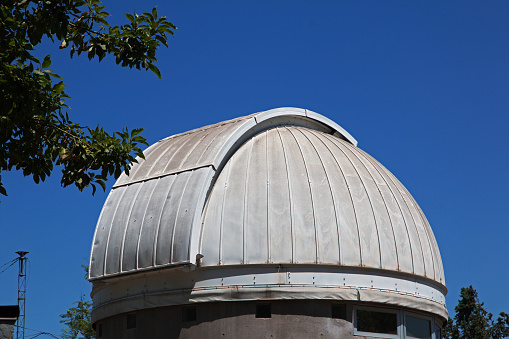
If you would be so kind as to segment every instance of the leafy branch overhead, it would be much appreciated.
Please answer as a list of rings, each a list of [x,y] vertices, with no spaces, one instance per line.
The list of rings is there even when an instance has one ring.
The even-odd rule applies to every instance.
[[[3,0],[0,5],[0,171],[22,170],[25,176],[32,176],[35,182],[44,181],[51,173],[55,164],[62,167],[62,186],[74,184],[81,190],[91,185],[94,194],[98,183],[104,190],[108,174],[116,178],[124,171],[128,172],[137,157],[144,158],[140,145],[146,145],[146,139],[139,135],[142,129],[126,130],[109,134],[99,127],[91,128],[70,121],[68,114],[61,112],[69,108],[64,102],[68,98],[62,78],[50,70],[51,60],[49,54],[41,61],[34,56],[36,46],[46,37],[59,44],[59,48],[69,50],[71,57],[85,53],[90,60],[96,58],[100,61],[107,55],[112,55],[122,67],[150,70],[160,78],[160,72],[155,65],[157,49],[161,44],[168,47],[167,40],[176,28],[165,16],[158,17],[157,9],[141,14],[126,14],[128,22],[121,26],[110,26],[108,20],[109,16],[99,0],[70,0],[23,1]],[[0,194],[7,194],[0,177]]]

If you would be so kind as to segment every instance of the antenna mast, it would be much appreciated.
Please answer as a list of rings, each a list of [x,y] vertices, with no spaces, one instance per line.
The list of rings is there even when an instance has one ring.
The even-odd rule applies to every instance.
[[[16,252],[19,256],[18,260],[19,260],[18,290],[18,304],[20,312],[18,320],[17,332],[16,339],[24,339],[25,325],[25,310],[26,288],[26,264],[27,258],[24,256],[30,252],[23,251]]]

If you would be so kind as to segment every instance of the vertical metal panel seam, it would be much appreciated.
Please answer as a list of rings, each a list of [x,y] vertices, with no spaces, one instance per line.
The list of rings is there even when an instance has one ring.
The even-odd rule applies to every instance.
[[[200,194],[197,200],[201,204],[197,204],[194,212],[195,214],[192,220],[191,232],[189,240],[188,249],[188,255],[191,261],[193,260],[199,260],[196,257],[197,254],[202,254],[202,243],[204,220],[204,214],[207,209],[208,204],[209,200],[209,194],[212,190],[211,185],[215,172],[214,166],[210,165],[203,168],[207,168],[208,172],[203,180],[202,186],[200,188]],[[195,231],[195,226],[199,228],[199,230]],[[197,239],[195,233],[198,232]],[[195,257],[191,256],[195,253]]]
[[[434,254],[436,257],[437,268],[438,268],[440,276],[440,280],[445,286],[445,276],[444,272],[443,265],[438,244],[433,232],[429,223],[423,212],[421,211],[427,223],[428,227],[428,231],[430,239],[430,241],[432,244],[434,250]],[[420,211],[420,206],[419,209]]]
[[[251,157],[254,142],[248,142],[250,148],[247,157],[246,173],[245,177],[244,200],[244,206],[242,231],[243,233],[243,245],[242,264],[247,262],[246,254],[247,256],[247,232],[246,232],[248,213],[248,188]],[[253,140],[251,138],[249,141]]]
[[[293,207],[292,192],[289,173],[289,166],[288,162],[286,149],[284,145],[283,139],[280,133],[279,128],[275,128],[279,137],[282,147],[284,157],[287,176],[288,191],[288,195],[290,212],[290,228],[291,232],[290,236],[292,252],[292,257],[291,262],[294,263],[295,261],[295,246],[294,241],[295,243],[294,226],[294,212],[293,214],[294,209]]]
[[[326,178],[333,203],[334,213],[334,215],[336,222],[337,239],[338,245],[338,253],[339,263],[341,263],[341,251],[339,250],[340,246],[339,235],[339,221],[338,217],[337,204],[336,200],[332,191],[332,186],[329,179],[329,174],[328,174],[324,163],[320,154],[317,149],[315,145],[304,132],[300,129],[295,129],[297,130],[307,139],[315,151],[317,155],[320,160],[320,163],[326,175]],[[306,130],[306,132],[310,131],[312,130]]]
[[[219,135],[223,134],[228,132],[230,128],[234,127],[238,122],[239,121],[235,121],[228,124],[221,125],[210,129],[211,131],[219,128],[225,126],[224,128],[225,130],[220,132]],[[206,153],[207,154],[210,147],[216,140],[217,138],[217,136],[216,136],[209,142],[207,146],[204,150],[202,154],[197,161],[198,162],[195,164],[200,164],[202,160]]]
[[[198,159],[195,165],[200,164],[200,162],[204,155],[208,153],[208,150],[213,142],[216,140],[216,137],[213,137],[209,142]],[[211,128],[209,133],[207,135],[211,134],[214,131],[220,127],[218,126],[219,127]],[[221,132],[220,134],[222,134]]]
[[[435,260],[435,252],[430,240],[430,236],[428,231],[427,224],[429,224],[424,216],[424,215],[413,197],[405,188],[409,197],[409,199],[412,205],[417,212],[421,220],[422,225],[423,227],[424,233],[426,236],[427,243],[431,253],[432,264],[433,274],[433,278],[436,279]]]
[[[145,157],[145,159],[156,149],[159,147],[152,147],[155,146],[159,143],[161,143],[160,147],[164,142],[161,140],[148,147],[143,153]],[[130,171],[130,175],[128,177],[130,176],[134,178],[138,170],[142,165],[142,163],[146,160],[142,159],[141,160],[141,161],[137,163],[137,165],[132,167]],[[147,154],[144,153],[148,152],[147,153]]]
[[[315,149],[319,157],[327,177],[327,181],[328,181],[331,194],[334,206],[335,215],[336,221],[336,227],[338,235],[338,241],[339,261],[341,266],[341,252],[340,229],[339,220],[338,215],[339,213],[337,209],[337,204],[335,196],[327,172],[326,168],[320,155],[315,146],[308,137],[308,139]],[[324,145],[335,160],[341,173],[345,180],[345,182],[348,186],[346,179],[335,157],[332,153],[329,147],[325,144],[321,138],[316,135],[317,133],[311,129],[307,131],[313,135]],[[354,214],[356,218],[356,216],[353,201],[352,202],[352,206],[354,210]],[[361,248],[360,243],[359,239],[359,248]],[[352,199],[351,194],[349,194],[351,200]],[[361,260],[361,267],[362,265],[362,258]],[[350,192],[349,186],[348,191]],[[359,238],[360,240],[360,236],[358,233]],[[357,217],[356,220],[357,223]]]
[[[219,143],[218,144],[219,146],[211,162],[214,166],[219,168],[221,164],[228,160],[228,158],[240,148],[244,141],[248,139],[251,136],[248,132],[256,126],[256,118],[250,118],[248,119],[239,120],[238,124],[233,125],[234,130],[228,134],[226,138]]]
[[[392,219],[387,206],[387,203],[379,187],[370,171],[362,160],[359,156],[355,151],[359,149],[358,148],[352,146],[347,143],[344,143],[346,147],[348,147],[351,151],[353,155],[357,158],[362,165],[370,175],[373,180],[373,182],[377,189],[383,202],[383,206],[384,206],[390,221],[390,225],[394,241],[395,248],[396,252],[396,257],[398,269],[400,268],[399,261],[398,251],[397,247],[395,233],[394,231]],[[363,154],[359,152],[359,154],[361,154],[362,155]],[[367,160],[365,157],[363,159]],[[383,179],[381,175],[379,176]]]
[[[421,209],[413,197],[404,186],[403,186],[409,197],[410,201],[414,207],[417,211],[421,219],[424,230],[426,235],[427,235],[428,245],[430,247],[430,251],[432,255],[433,271],[435,280],[436,280],[436,276],[438,272],[436,272],[435,265],[436,258],[435,247],[432,243],[432,239],[436,241],[433,234],[428,221]],[[441,276],[438,280],[442,281]],[[430,233],[431,231],[431,235],[430,237]]]
[[[182,160],[178,168],[181,168],[182,166],[192,153],[204,138],[206,138],[210,133],[212,129],[208,129],[206,133],[201,133],[203,134],[201,138],[196,142],[194,144],[192,148],[188,151],[186,155]]]
[[[118,208],[129,185],[127,185],[121,195],[115,208],[115,211],[111,221],[110,230],[109,228],[108,236],[105,249],[104,261],[103,270],[103,275],[107,274],[106,273],[107,260],[108,254],[109,243],[112,227],[113,229],[113,224],[117,214]]]
[[[405,226],[405,229],[407,234],[410,250],[412,261],[412,273],[416,274],[415,273],[415,268],[413,252],[411,238],[410,240],[410,235],[408,229],[409,226],[407,225],[402,208],[400,204],[396,198],[396,194],[389,185],[387,180],[390,180],[389,176],[383,169],[381,164],[376,161],[372,161],[369,155],[365,152],[360,149],[358,149],[365,157],[367,159],[372,163],[375,168],[379,173],[387,184],[388,187],[394,197],[399,210],[400,210]],[[397,185],[393,184],[397,190]]]
[[[317,231],[318,233],[317,226],[314,204],[313,195],[311,187],[311,183],[308,168],[302,150],[301,146],[292,131],[289,127],[285,126],[285,128],[292,136],[296,143],[302,158],[302,159],[306,173],[307,180],[311,202],[311,208],[313,215],[313,222],[315,238],[315,263],[319,264],[320,262],[319,244],[318,243],[319,241]]]
[[[227,175],[225,180],[224,187],[225,187],[223,192],[221,209],[220,218],[220,225],[219,230],[220,228],[219,241],[219,261],[218,265],[221,265],[223,260],[222,251],[223,253],[223,228],[224,210],[226,195],[226,193],[228,189],[228,183],[230,178],[231,168],[231,162],[230,162],[234,155],[229,159],[229,160],[223,169],[227,171]],[[221,175],[222,173],[218,174]]]
[[[196,171],[189,171],[191,172],[188,177],[182,191],[182,193],[180,197],[177,209],[177,211],[175,214],[175,218],[173,227],[172,232],[172,240],[170,252],[170,262],[173,262],[173,260],[175,241],[174,243],[175,238],[176,228],[178,227],[177,222],[178,219],[183,198],[186,193],[186,190],[189,182],[192,176],[195,172]]]
[[[199,178],[194,184],[194,189],[197,193],[194,201],[189,208],[190,215],[191,215],[188,229],[187,250],[187,257],[190,262],[195,262],[198,260],[197,255],[199,253],[199,248],[202,219],[206,198],[206,193],[209,186],[212,175],[208,175],[213,171],[213,166],[207,166],[205,167],[199,167],[195,169],[195,176]],[[195,227],[199,226],[199,232],[198,239],[196,239]],[[185,240],[184,236],[183,240]]]
[[[153,265],[151,266],[155,267],[157,262],[157,254],[158,236],[160,228],[161,220],[163,213],[165,210],[166,205],[168,201],[168,195],[169,195],[178,175],[179,174],[175,175],[172,175],[173,179],[171,183],[168,188],[163,205],[159,214],[159,217],[157,223],[156,222],[157,227],[154,239],[153,254]]]
[[[416,231],[419,244],[420,248],[418,249],[412,249],[418,251],[420,250],[421,254],[424,271],[425,277],[426,275],[426,267],[424,258],[424,254],[422,248],[422,244],[421,242],[419,233],[417,229],[417,225],[414,218],[412,214],[409,206],[404,196],[401,192],[400,186],[404,186],[398,181],[393,180],[395,179],[394,175],[386,169],[385,170],[386,174],[389,179],[393,184],[398,191],[399,195],[400,196],[401,196],[403,202],[406,206],[408,210]],[[415,271],[415,266],[414,268],[414,272],[412,273],[416,274]],[[411,227],[410,225],[407,227]]]
[[[443,272],[443,265],[441,261],[440,250],[439,252],[438,246],[434,234],[428,221],[425,215],[420,207],[416,201],[413,197],[403,185],[401,185],[405,190],[413,203],[415,208],[418,212],[423,222],[423,225],[428,238],[428,242],[432,253],[433,265],[437,262],[438,273],[434,268],[435,278],[436,281],[436,275],[438,274],[440,275],[439,280],[445,284],[445,278]]]
[[[145,178],[140,178],[143,179],[149,178],[152,171],[155,165],[159,163],[159,161],[167,152],[172,146],[174,143],[174,139],[177,139],[172,137],[171,142],[169,140],[168,142],[164,141],[161,142],[160,148],[163,148],[163,146],[166,146],[164,150],[161,153],[156,159],[153,163],[149,170],[148,170],[146,175]],[[170,159],[171,160],[175,154],[175,152]],[[160,147],[156,148],[159,149],[159,148]]]
[[[205,221],[206,212],[207,212],[209,204],[211,200],[212,193],[217,182],[217,179],[209,189],[208,188],[209,194],[206,196],[204,205],[201,214],[201,219],[200,224],[201,228],[200,232],[198,250],[200,251],[197,253],[203,254],[203,247],[202,249],[203,241],[203,237]],[[212,177],[214,177],[216,172],[213,166],[211,164],[210,168],[211,167],[213,171]],[[205,183],[204,186],[206,184],[206,180],[205,179]]]
[[[269,171],[268,150],[268,138],[267,131],[266,131],[262,133],[266,134],[265,135],[265,143],[266,169],[267,177],[266,175],[267,180],[266,183],[267,211],[267,217],[266,215],[267,220],[266,223],[267,227],[266,231],[267,237],[267,263],[271,263],[271,253],[270,248],[271,244],[270,239],[270,235],[269,214],[270,214],[268,209],[270,205],[269,196],[269,181],[270,175]],[[255,120],[256,122],[256,117]]]
[[[165,166],[161,173],[163,173],[166,171],[168,166],[171,162],[184,146],[188,144],[194,135],[195,133],[199,133],[201,131],[197,131],[192,133],[191,133],[188,135],[186,135],[186,138],[182,144],[174,151],[170,159],[167,161]],[[149,174],[152,170],[152,167],[151,170],[150,169]],[[158,162],[156,161],[154,164],[155,164]],[[158,158],[159,159],[162,155]],[[170,146],[171,148],[171,143]]]
[[[158,178],[154,180],[159,181],[154,184],[154,185],[147,202],[141,223],[140,228],[138,235],[138,239],[137,243],[136,254],[135,259],[136,257],[136,269],[140,268],[139,267],[139,249],[142,231],[143,231],[143,227],[147,211],[151,201],[154,192],[159,183],[160,179],[161,178]]]
[[[359,227],[359,222],[357,216],[357,212],[355,208],[355,204],[354,204],[350,186],[346,177],[336,156],[332,151],[328,145],[320,138],[317,137],[324,145],[329,151],[330,153],[333,157],[336,163],[337,167],[341,173],[342,177],[343,177],[349,193],[348,195],[350,199],[352,205],[352,209],[355,217],[357,229],[359,248],[360,265],[362,268],[363,264],[363,257],[362,252],[363,252],[361,244],[361,239]],[[311,131],[309,132],[313,133],[316,136],[315,132]],[[332,143],[331,139],[326,138],[331,142]]]
[[[100,222],[103,216],[103,211],[104,213],[106,203],[112,194],[113,190],[114,189],[111,189],[105,201],[105,204],[101,210],[96,227],[93,238],[89,261],[89,279],[91,276],[92,271],[91,270],[92,260],[94,253],[94,246],[96,242],[97,233],[98,231]],[[110,227],[111,229],[111,224]]]
[[[407,206],[408,210],[410,211],[410,215],[414,224],[417,235],[419,242],[421,254],[423,259],[424,275],[427,276],[426,267],[425,257],[423,249],[423,246],[416,221],[412,213],[410,208],[409,203],[405,197],[406,194],[401,194],[407,192],[403,185],[398,181],[395,182],[400,184],[399,185],[395,185],[400,191],[400,195],[402,196],[403,200]],[[403,190],[400,188],[403,187]]]
[[[334,144],[336,144],[337,148],[342,152],[352,165],[357,175],[361,182],[369,202],[375,224],[375,228],[377,233],[379,253],[379,261],[380,265],[379,268],[382,268],[382,255],[380,235],[379,226],[380,226],[375,213],[372,201],[372,199],[364,181],[358,170],[357,166],[341,147],[336,143],[336,140],[340,140],[328,136],[330,135],[324,135],[328,138],[333,141]]]
[[[134,204],[137,202],[137,198],[141,189],[144,184],[144,182],[138,184],[138,188],[135,195],[130,204],[129,210],[129,215],[127,219],[124,228],[125,226],[124,233],[122,239],[119,257],[119,272],[123,272],[122,266],[123,264],[123,256],[124,252],[125,240],[129,223],[130,222],[133,211]]]

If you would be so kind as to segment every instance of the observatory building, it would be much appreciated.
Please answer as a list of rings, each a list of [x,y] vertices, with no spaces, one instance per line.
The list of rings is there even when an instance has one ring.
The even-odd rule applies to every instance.
[[[441,329],[448,316],[445,303],[446,290],[441,256],[431,228],[419,206],[402,184],[380,163],[360,149],[352,136],[330,119],[309,110],[294,108],[278,108],[203,127],[163,139],[145,150],[145,159],[131,169],[129,176],[123,174],[111,190],[99,218],[92,245],[89,278],[93,283],[93,323],[99,338],[441,338]]]

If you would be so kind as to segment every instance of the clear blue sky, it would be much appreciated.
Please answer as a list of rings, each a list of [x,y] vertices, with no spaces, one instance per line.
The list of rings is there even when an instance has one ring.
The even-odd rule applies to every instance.
[[[124,12],[151,10],[154,5],[178,27],[169,49],[162,49],[158,55],[162,81],[150,72],[118,68],[112,59],[90,62],[85,56],[69,60],[68,52],[46,45],[39,54],[52,53],[54,71],[64,77],[72,108],[69,113],[74,120],[94,126],[100,124],[110,131],[140,127],[146,128],[145,137],[153,143],[167,136],[201,126],[277,107],[290,106],[311,109],[336,121],[359,141],[359,146],[385,165],[411,192],[428,218],[440,246],[449,292],[447,300],[450,313],[457,302],[460,288],[472,284],[491,313],[509,312],[509,226],[509,132],[509,1],[438,1],[422,2],[394,1],[165,1],[142,1],[111,1],[106,4],[114,22],[122,22]],[[96,222],[107,193],[78,192],[75,188],[60,188],[58,173],[39,186],[20,173],[1,173],[9,194],[0,204],[0,265],[16,257],[15,250],[29,251],[30,265],[26,310],[26,327],[60,334],[59,314],[64,313],[82,293],[89,294],[91,286],[83,278],[81,263],[87,263]],[[0,275],[0,304],[16,304],[17,269],[13,267]]]

